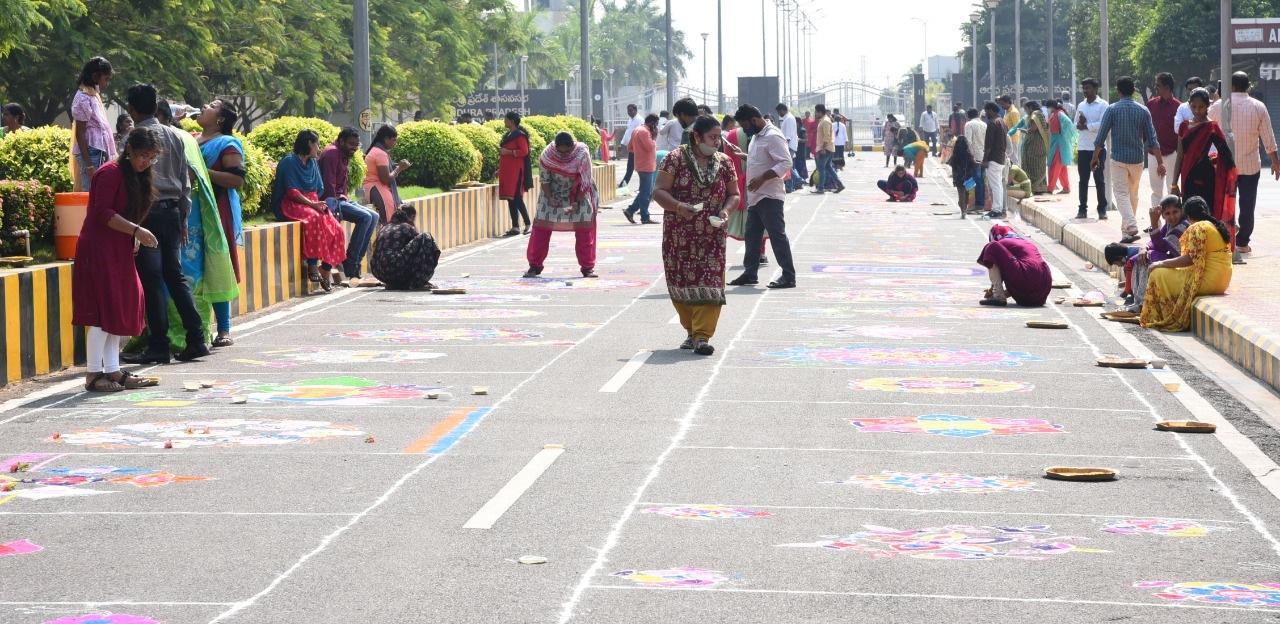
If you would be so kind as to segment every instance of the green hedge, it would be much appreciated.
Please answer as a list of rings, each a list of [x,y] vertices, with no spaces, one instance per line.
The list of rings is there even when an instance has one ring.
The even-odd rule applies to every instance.
[[[482,159],[481,154],[457,127],[434,121],[408,122],[399,126],[397,144],[391,154],[393,162],[403,159],[410,161],[411,167],[401,174],[399,180],[406,184],[450,189],[467,178],[473,171],[478,174]]]
[[[49,240],[52,234],[54,214],[54,191],[46,185],[34,180],[21,181],[5,180],[0,182],[0,204],[3,208],[2,228],[4,234],[0,239],[5,242],[5,250],[16,252],[18,248],[11,244],[8,233],[16,229],[29,229],[33,241]]]
[[[535,167],[542,152],[548,143],[548,140],[538,131],[528,124],[522,123],[521,125],[529,135],[530,151]],[[498,133],[500,138],[506,135],[507,131],[505,124],[501,121],[490,121],[485,124],[485,126],[493,129]]]
[[[500,158],[499,143],[501,137],[491,129],[480,125],[470,124],[458,124],[458,129],[480,153],[482,160],[482,169],[477,179],[484,182],[492,182],[496,177]]]
[[[566,131],[572,133],[571,129],[558,118],[543,116],[527,116],[522,119],[522,124],[538,132],[544,140],[544,147],[554,142],[555,137],[559,132]],[[540,155],[541,151],[537,153]]]
[[[241,140],[244,147],[244,165],[246,172],[244,185],[239,189],[243,216],[246,218],[260,214],[264,211],[264,203],[270,200],[271,186],[274,180],[275,170],[275,163],[270,161],[263,150],[257,147],[241,134],[234,133]]]
[[[301,117],[280,117],[266,122],[253,129],[248,136],[248,141],[261,150],[269,161],[275,163],[291,153],[295,139],[301,130],[310,129],[319,134],[321,149],[335,141],[339,132],[338,127],[322,119]],[[349,187],[353,194],[362,186],[366,173],[366,169],[363,152],[358,150],[351,160],[349,168]]]
[[[598,130],[586,121],[576,117],[566,116],[560,116],[556,118],[569,128],[570,131],[578,141],[586,144],[593,155],[593,158],[600,148],[602,143]]]
[[[73,188],[70,168],[71,130],[53,126],[48,126],[7,134],[0,142],[0,180],[37,180],[57,192],[71,192]]]

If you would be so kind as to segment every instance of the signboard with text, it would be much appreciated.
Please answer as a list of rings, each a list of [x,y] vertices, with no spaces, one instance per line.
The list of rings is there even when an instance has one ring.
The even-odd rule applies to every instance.
[[[564,83],[558,82],[546,89],[524,89],[524,99],[522,104],[520,90],[504,89],[496,91],[496,101],[494,90],[478,92],[467,97],[466,102],[454,102],[458,114],[469,113],[478,118],[486,112],[495,112],[499,118],[509,110],[522,111],[530,115],[563,115],[566,109]]]
[[[1232,19],[1231,50],[1233,54],[1280,54],[1280,18],[1238,18]]]

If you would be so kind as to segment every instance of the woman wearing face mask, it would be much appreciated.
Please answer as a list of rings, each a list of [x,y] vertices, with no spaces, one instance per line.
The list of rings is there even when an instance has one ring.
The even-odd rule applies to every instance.
[[[711,355],[715,349],[708,343],[715,332],[721,308],[724,304],[726,237],[724,226],[728,218],[728,209],[737,207],[739,198],[737,176],[729,157],[721,152],[721,127],[713,117],[704,116],[696,119],[690,129],[690,142],[673,150],[664,161],[659,173],[655,199],[666,211],[663,223],[663,253],[665,273],[669,294],[686,332],[686,340],[679,346],[701,355]]]
[[[541,168],[540,177],[541,189],[532,233],[527,250],[528,270],[523,277],[528,278],[538,277],[543,270],[552,231],[574,231],[576,239],[575,250],[583,278],[595,278],[596,242],[596,217],[599,207],[598,193],[592,178],[590,152],[586,145],[575,141],[573,136],[567,132],[560,132],[541,154],[540,161]]]

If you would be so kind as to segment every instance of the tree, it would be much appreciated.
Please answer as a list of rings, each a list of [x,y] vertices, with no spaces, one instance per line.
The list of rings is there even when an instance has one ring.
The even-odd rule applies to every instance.
[[[82,16],[86,10],[83,0],[3,0],[0,4],[0,14],[5,15],[6,19],[0,21],[0,59],[15,49],[30,49],[29,35],[34,31],[45,31],[60,27],[66,27],[69,18]]]
[[[1151,8],[1144,26],[1134,34],[1128,45],[1128,58],[1140,83],[1151,85],[1155,74],[1164,71],[1171,72],[1179,84],[1189,76],[1198,75],[1207,80],[1211,69],[1219,66],[1220,38],[1218,30],[1219,13],[1214,6],[1206,7],[1204,0],[1156,0]],[[1278,3],[1267,0],[1236,0],[1233,4],[1233,17],[1266,17],[1275,15]],[[1181,45],[1168,45],[1179,41]]]
[[[653,0],[626,0],[620,5],[614,0],[601,0],[602,16],[598,22],[594,22],[590,32],[591,60],[594,77],[603,77],[609,68],[615,69],[614,79],[619,85],[652,85],[665,80],[665,28],[663,12],[659,11]],[[554,33],[572,66],[580,56],[580,39],[579,20],[575,10],[570,10],[566,20]],[[684,60],[692,58],[692,53],[686,44],[684,31],[672,29],[672,56],[673,70],[677,77],[685,76]]]

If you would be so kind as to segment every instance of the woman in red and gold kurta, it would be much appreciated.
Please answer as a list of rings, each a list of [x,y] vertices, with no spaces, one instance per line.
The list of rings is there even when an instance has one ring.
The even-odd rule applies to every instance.
[[[668,291],[688,337],[680,346],[701,355],[711,355],[715,350],[709,342],[715,332],[721,308],[725,303],[725,282],[726,226],[730,210],[738,208],[739,196],[737,175],[729,157],[721,152],[721,127],[713,117],[705,116],[696,119],[690,129],[690,140],[668,154],[659,171],[655,200],[666,211],[663,223],[663,258]]]

